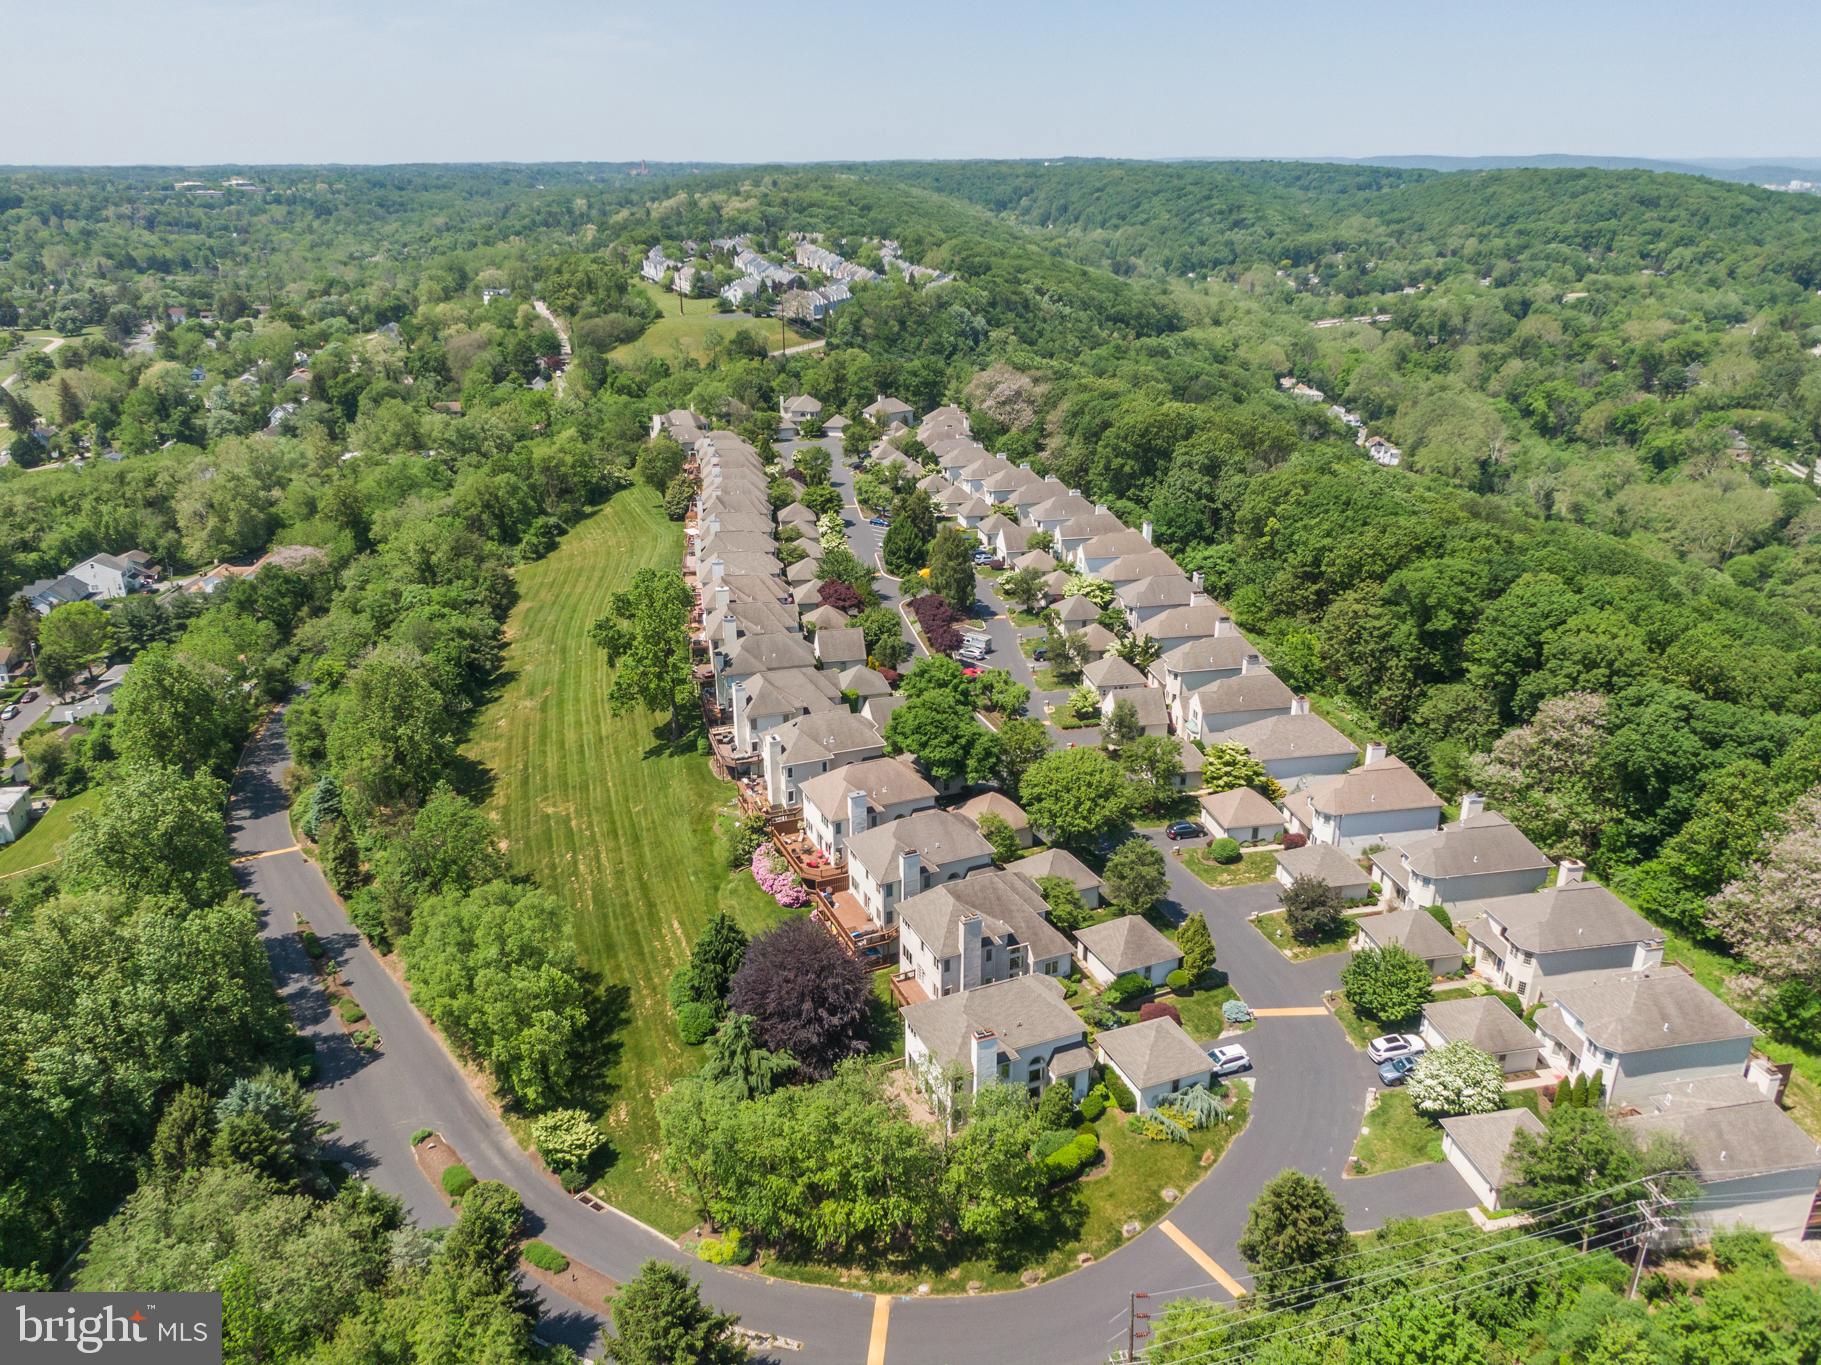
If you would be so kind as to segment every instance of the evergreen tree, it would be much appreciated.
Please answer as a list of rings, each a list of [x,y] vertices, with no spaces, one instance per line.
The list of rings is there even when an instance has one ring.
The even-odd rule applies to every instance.
[[[642,1266],[636,1278],[624,1286],[613,1299],[611,1309],[615,1333],[605,1344],[610,1357],[624,1365],[739,1365],[747,1359],[747,1349],[729,1331],[738,1322],[737,1316],[720,1314],[704,1303],[698,1287],[681,1268],[652,1259]]]

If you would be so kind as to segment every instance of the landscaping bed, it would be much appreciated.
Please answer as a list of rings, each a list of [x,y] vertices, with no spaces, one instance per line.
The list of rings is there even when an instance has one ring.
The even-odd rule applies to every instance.
[[[1299,962],[1347,950],[1354,928],[1351,922],[1344,921],[1326,936],[1313,944],[1304,944],[1295,939],[1289,929],[1286,912],[1279,910],[1255,917],[1250,923],[1290,961]]]
[[[1275,876],[1275,854],[1269,851],[1246,851],[1236,864],[1220,864],[1209,857],[1205,848],[1196,847],[1185,851],[1181,855],[1184,866],[1208,885],[1219,888],[1254,884],[1270,880]]]
[[[329,1005],[331,1012],[355,1046],[365,1052],[377,1052],[382,1040],[376,1029],[371,1026],[366,1013],[340,978],[339,965],[327,951],[307,922],[299,918],[297,932],[306,954],[310,959],[320,987]]]
[[[599,1312],[602,1306],[610,1302],[619,1287],[618,1282],[601,1272],[562,1253],[557,1253],[566,1264],[559,1270],[548,1269],[531,1260],[527,1253],[537,1254],[549,1264],[556,1264],[532,1249],[545,1245],[533,1242],[522,1248],[518,1267],[522,1275],[544,1285],[590,1311]]]

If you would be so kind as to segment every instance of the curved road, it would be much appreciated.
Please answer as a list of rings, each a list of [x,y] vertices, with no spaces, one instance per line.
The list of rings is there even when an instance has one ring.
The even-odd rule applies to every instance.
[[[409,1134],[427,1126],[443,1134],[478,1177],[506,1181],[523,1194],[533,1232],[616,1280],[626,1280],[651,1256],[688,1264],[713,1302],[749,1327],[800,1340],[803,1349],[779,1354],[779,1360],[906,1365],[998,1365],[1014,1338],[1020,1357],[1082,1362],[1104,1361],[1122,1333],[1128,1292],[1181,1290],[1227,1297],[1197,1260],[1156,1226],[1101,1262],[1051,1282],[1007,1296],[901,1298],[881,1306],[872,1296],[775,1280],[694,1262],[661,1234],[617,1212],[594,1212],[569,1198],[512,1139],[360,936],[316,868],[294,846],[282,783],[289,756],[281,711],[245,753],[230,799],[230,831],[242,885],[256,901],[278,989],[320,1058],[316,1097],[321,1114],[338,1125],[333,1154],[377,1185],[402,1197],[420,1222],[447,1223],[450,1213],[413,1161]],[[1263,1019],[1244,1039],[1256,1065],[1252,1120],[1215,1169],[1170,1211],[1173,1227],[1233,1276],[1244,1270],[1235,1248],[1250,1203],[1267,1180],[1288,1166],[1321,1176],[1339,1193],[1354,1228],[1373,1228],[1389,1218],[1469,1207],[1474,1199],[1448,1166],[1423,1167],[1366,1179],[1340,1178],[1375,1072],[1326,1014]],[[1276,904],[1273,884],[1216,892],[1169,857],[1171,915],[1204,914],[1216,940],[1221,965],[1254,1008],[1313,1006],[1337,980],[1339,956],[1292,965],[1244,922],[1247,913]],[[343,978],[384,1040],[378,1056],[358,1053],[331,1017],[294,930],[305,918],[341,965]],[[585,1350],[604,1315],[546,1293],[543,1334]]]

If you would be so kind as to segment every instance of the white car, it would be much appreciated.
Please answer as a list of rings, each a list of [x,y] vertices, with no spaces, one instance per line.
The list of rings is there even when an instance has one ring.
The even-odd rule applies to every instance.
[[[19,712],[19,708],[15,705],[8,704],[3,710],[0,710],[0,719],[10,720],[18,716]]]
[[[1220,1046],[1210,1049],[1209,1055],[1214,1065],[1214,1075],[1225,1076],[1251,1069],[1252,1063],[1244,1047],[1236,1044]]]
[[[1375,1064],[1401,1057],[1414,1057],[1426,1052],[1426,1045],[1419,1036],[1412,1034],[1389,1034],[1373,1039],[1367,1049],[1368,1058]]]

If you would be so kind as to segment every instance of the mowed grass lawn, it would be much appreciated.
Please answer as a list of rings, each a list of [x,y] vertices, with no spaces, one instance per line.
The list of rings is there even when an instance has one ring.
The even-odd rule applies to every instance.
[[[701,1054],[680,1042],[665,991],[708,917],[725,907],[752,933],[786,914],[745,875],[729,874],[715,821],[732,803],[733,787],[717,780],[691,743],[668,750],[660,718],[650,715],[613,716],[605,700],[612,672],[588,629],[639,568],[678,566],[683,528],[665,518],[652,491],[630,488],[571,532],[552,555],[519,571],[520,602],[508,620],[507,686],[478,719],[467,752],[496,776],[488,810],[498,822],[512,863],[572,906],[579,952],[612,990],[625,993],[625,1020],[618,1028],[605,1121],[618,1157],[597,1188],[606,1200],[675,1236],[694,1221],[655,1168],[659,1133],[652,1104],[673,1078],[697,1068]]]
[[[92,788],[76,796],[56,802],[20,839],[0,849],[0,877],[10,876],[44,864],[55,862],[59,855],[58,847],[70,834],[75,814],[94,806],[101,795],[98,788]]]
[[[639,285],[656,304],[662,315],[641,336],[614,349],[608,357],[619,363],[636,364],[653,357],[672,359],[680,345],[687,355],[700,358],[706,355],[711,337],[728,335],[743,328],[755,330],[769,351],[780,348],[780,328],[777,319],[758,319],[742,314],[717,312],[718,299],[682,299],[679,314],[679,296],[644,280]],[[788,324],[783,331],[784,345],[796,345],[813,338]]]

